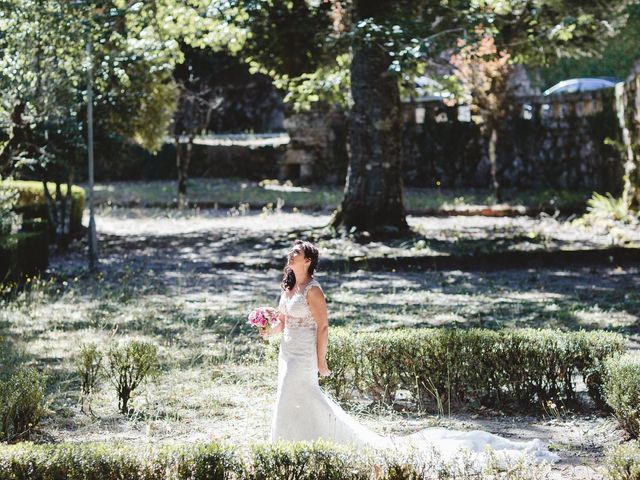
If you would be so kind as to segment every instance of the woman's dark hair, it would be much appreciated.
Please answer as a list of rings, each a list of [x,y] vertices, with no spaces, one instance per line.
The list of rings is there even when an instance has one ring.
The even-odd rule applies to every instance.
[[[303,252],[305,258],[310,260],[311,262],[308,268],[308,273],[312,278],[317,266],[319,257],[317,248],[310,242],[299,240],[294,241],[293,248],[300,246]],[[287,265],[284,266],[283,277],[281,285],[283,289],[288,290],[292,289],[295,285],[296,281],[295,275],[292,269]]]

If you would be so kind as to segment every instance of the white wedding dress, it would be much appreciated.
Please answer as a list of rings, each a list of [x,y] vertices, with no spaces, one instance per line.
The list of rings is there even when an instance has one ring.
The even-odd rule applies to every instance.
[[[463,450],[479,466],[488,461],[486,448],[490,446],[501,465],[519,460],[524,452],[536,461],[556,462],[559,456],[548,451],[540,440],[512,441],[490,433],[476,430],[463,432],[441,428],[427,428],[413,434],[402,436],[386,436],[380,435],[361,424],[321,390],[318,380],[316,324],[306,300],[307,291],[312,287],[322,288],[314,278],[301,293],[296,293],[290,298],[283,290],[278,309],[285,314],[285,324],[279,350],[278,369],[278,385],[271,429],[271,441],[310,441],[322,439],[336,443],[366,448],[422,451],[427,455],[435,454],[444,461],[454,460]]]

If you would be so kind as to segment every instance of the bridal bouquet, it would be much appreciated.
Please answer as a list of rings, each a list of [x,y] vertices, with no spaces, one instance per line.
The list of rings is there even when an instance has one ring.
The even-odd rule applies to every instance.
[[[278,314],[277,310],[271,307],[258,307],[251,312],[248,316],[248,323],[256,327],[269,328],[277,323],[278,323]]]

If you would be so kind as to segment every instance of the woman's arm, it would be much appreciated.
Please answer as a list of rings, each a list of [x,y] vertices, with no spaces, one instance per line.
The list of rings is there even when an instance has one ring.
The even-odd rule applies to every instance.
[[[317,324],[317,344],[318,370],[321,376],[327,376],[331,373],[328,367],[326,358],[328,346],[328,328],[329,330],[327,308],[325,298],[320,288],[311,287],[307,294],[307,301],[311,312]]]

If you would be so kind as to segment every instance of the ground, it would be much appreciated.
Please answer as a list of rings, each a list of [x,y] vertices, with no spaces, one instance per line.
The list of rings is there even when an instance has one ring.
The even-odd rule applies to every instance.
[[[328,268],[336,266],[329,261],[351,256],[446,255],[471,253],[540,249],[602,248],[611,244],[611,233],[585,230],[559,218],[408,217],[414,236],[399,241],[359,243],[348,237],[335,239],[324,228],[330,217],[325,213],[284,212],[241,208],[173,210],[169,209],[102,206],[97,213],[101,272],[95,278],[86,273],[85,239],[77,240],[66,253],[52,255],[48,279],[4,305],[0,313],[0,327],[20,356],[49,370],[48,396],[50,412],[37,434],[40,441],[124,440],[131,442],[197,442],[217,439],[241,445],[268,439],[277,365],[265,352],[265,345],[244,321],[252,306],[277,303],[284,253],[297,235],[315,238]],[[637,266],[576,266],[572,268],[521,268],[460,271],[364,270],[323,269],[322,260],[317,277],[327,294],[331,324],[374,330],[403,325],[419,327],[453,324],[490,327],[555,326],[565,330],[602,328],[625,333],[632,351],[639,350],[640,272]],[[554,466],[549,478],[597,478],[605,449],[625,438],[614,417],[589,409],[550,416],[538,411],[517,414],[490,410],[455,411],[440,418],[429,412],[401,412],[391,409],[372,409],[356,400],[346,407],[377,432],[408,433],[433,424],[465,429],[479,428],[514,438],[541,438],[562,456],[562,462]],[[155,383],[146,384],[132,398],[136,413],[129,419],[117,414],[117,397],[105,379],[92,401],[94,417],[79,410],[79,379],[72,364],[80,344],[90,339],[106,349],[111,342],[136,338],[159,344],[162,373]],[[626,243],[639,242],[638,231],[622,229]]]

